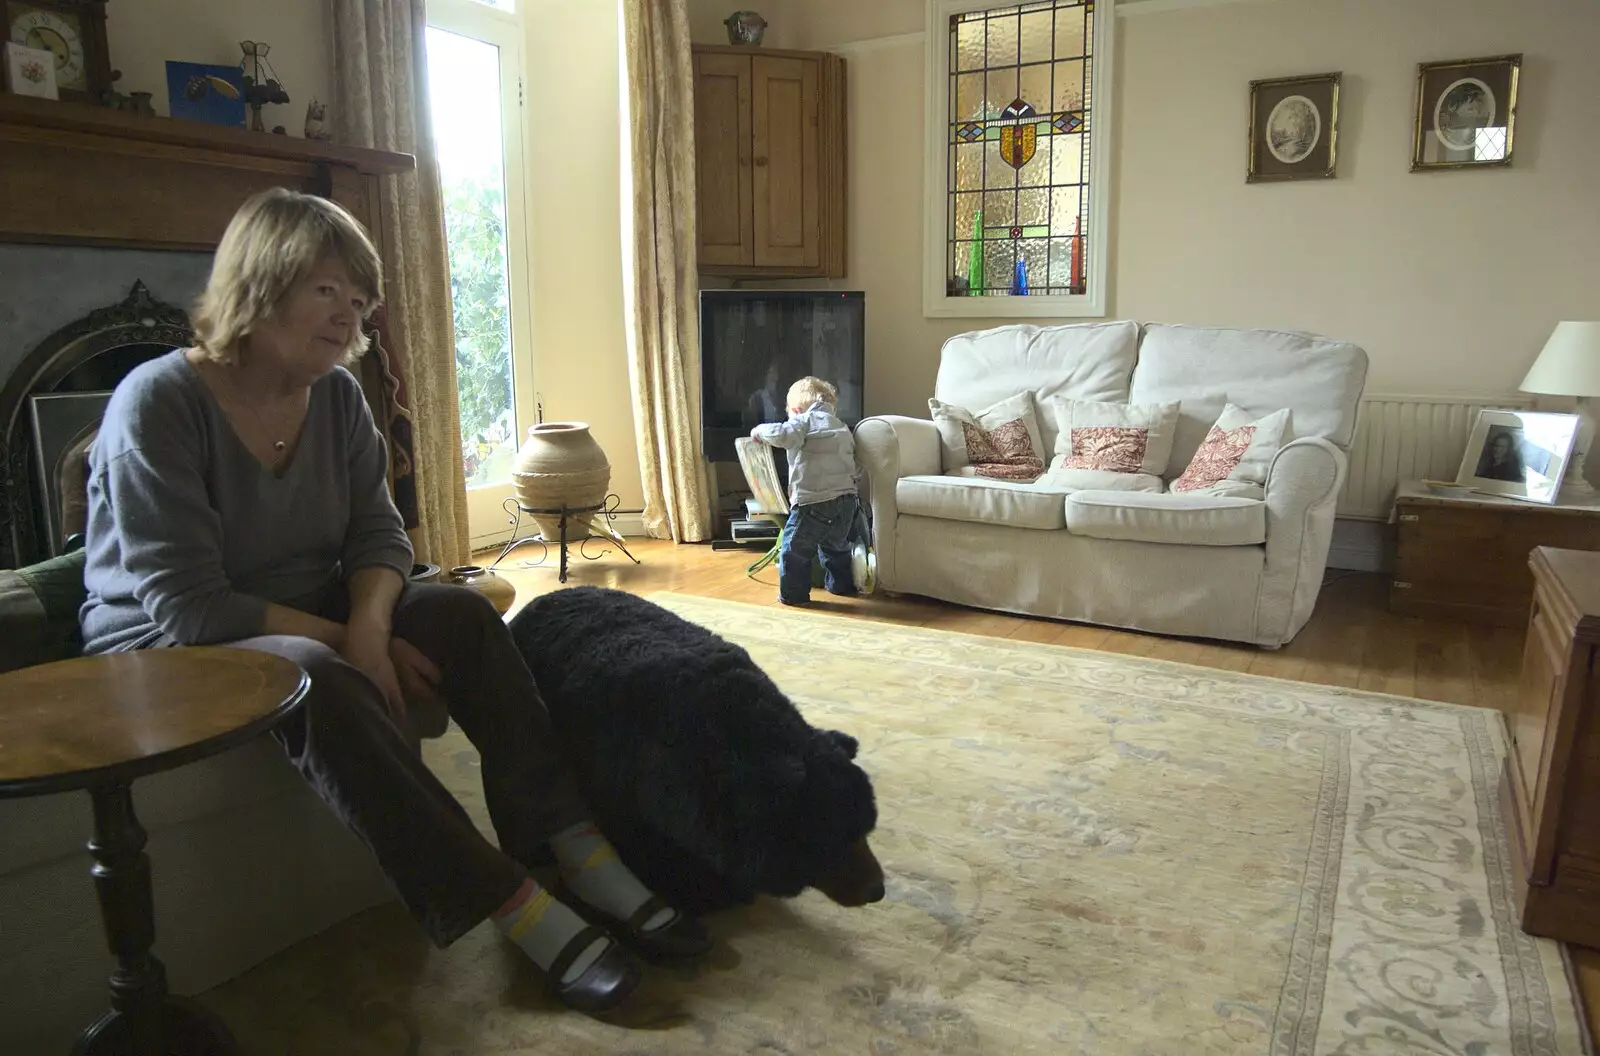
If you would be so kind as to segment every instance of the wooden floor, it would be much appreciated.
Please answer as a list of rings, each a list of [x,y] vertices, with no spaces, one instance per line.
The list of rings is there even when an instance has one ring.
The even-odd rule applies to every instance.
[[[865,619],[1157,658],[1228,670],[1500,709],[1514,693],[1520,664],[1522,632],[1395,616],[1385,606],[1386,582],[1381,576],[1333,571],[1311,621],[1292,644],[1274,653],[1247,646],[1166,638],[1079,624],[1001,614],[912,597],[839,599],[816,590],[812,608]],[[615,550],[592,562],[573,554],[568,585],[604,585],[643,594],[661,590],[776,606],[776,570],[771,566],[752,581],[743,571],[755,555],[739,551],[715,552],[707,545],[680,545],[654,540],[628,540],[640,564],[635,566]],[[541,568],[521,568],[524,560],[538,557],[537,546],[515,552],[498,567],[518,587],[519,603],[558,586],[554,557]],[[596,541],[589,542],[590,554],[606,548]]]
[[[1170,638],[982,611],[914,597],[839,599],[815,590],[812,608],[857,618],[1158,658],[1215,668],[1505,710],[1515,698],[1523,632],[1393,615],[1386,608],[1387,580],[1377,575],[1331,571],[1311,621],[1292,643],[1275,653],[1245,646]],[[591,562],[574,553],[567,586],[598,584],[642,594],[664,591],[776,606],[776,569],[771,566],[752,581],[743,570],[755,555],[739,551],[715,552],[707,545],[677,545],[657,540],[628,540],[638,566],[614,550]],[[536,546],[512,554],[499,568],[518,588],[518,604],[558,587],[554,555],[543,567],[522,567],[525,560],[539,556]],[[1600,951],[1573,948],[1573,959],[1592,1034],[1600,1037]],[[588,552],[598,554],[607,547],[591,540]]]

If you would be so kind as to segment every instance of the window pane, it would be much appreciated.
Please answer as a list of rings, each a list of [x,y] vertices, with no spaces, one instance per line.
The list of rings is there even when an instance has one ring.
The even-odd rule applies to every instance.
[[[514,409],[506,230],[505,187],[498,47],[431,27],[426,31],[430,98],[444,200],[456,349],[462,449],[468,487],[508,480],[518,438]]]
[[[949,295],[1082,294],[1087,288],[1085,241],[1087,232],[1091,107],[1087,84],[1092,72],[1092,0],[1059,0],[1001,7],[955,16],[950,21],[951,47],[958,56],[956,105],[949,144],[953,181],[948,233]],[[982,202],[981,224],[974,216]]]

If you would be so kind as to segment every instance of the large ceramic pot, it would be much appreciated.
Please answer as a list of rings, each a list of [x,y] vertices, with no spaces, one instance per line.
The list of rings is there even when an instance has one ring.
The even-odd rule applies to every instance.
[[[516,598],[516,589],[508,580],[481,566],[466,565],[451,568],[447,575],[448,582],[474,589],[485,595],[503,617]]]
[[[519,505],[532,509],[553,509],[598,506],[604,503],[608,488],[610,467],[604,452],[592,436],[586,422],[550,422],[530,427],[527,439],[514,460],[512,476]],[[561,537],[560,514],[533,514],[533,518],[545,540],[553,542]],[[566,533],[569,539],[587,538],[590,516],[569,516]]]

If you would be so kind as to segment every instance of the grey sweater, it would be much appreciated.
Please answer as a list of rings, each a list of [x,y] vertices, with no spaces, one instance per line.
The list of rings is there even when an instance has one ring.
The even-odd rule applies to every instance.
[[[792,507],[819,503],[858,491],[854,440],[849,427],[835,415],[831,406],[820,401],[782,423],[770,423],[757,426],[752,434],[768,444],[786,449],[789,468],[790,502]]]
[[[79,614],[87,654],[138,648],[166,636],[182,644],[217,643],[261,635],[267,602],[318,612],[342,578],[363,567],[382,566],[409,575],[413,552],[387,488],[387,454],[357,380],[341,367],[314,383],[299,445],[281,477],[274,477],[245,447],[200,375],[178,350],[138,367],[117,386],[91,452],[85,579],[88,596]]]

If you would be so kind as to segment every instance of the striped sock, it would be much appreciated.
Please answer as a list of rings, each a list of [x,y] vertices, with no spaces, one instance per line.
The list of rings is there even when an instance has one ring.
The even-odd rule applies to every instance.
[[[593,823],[583,822],[560,832],[552,838],[551,845],[559,863],[563,879],[585,902],[625,922],[652,896],[652,892],[622,863],[613,845],[601,834]],[[677,915],[673,909],[662,909],[646,921],[642,930],[650,931],[670,923]]]
[[[587,924],[580,916],[532,879],[527,878],[518,892],[493,915],[495,926],[525,952],[538,966],[547,971],[566,946]],[[605,950],[608,940],[602,938],[594,941],[572,964],[560,979],[561,983],[570,983],[581,975]]]

